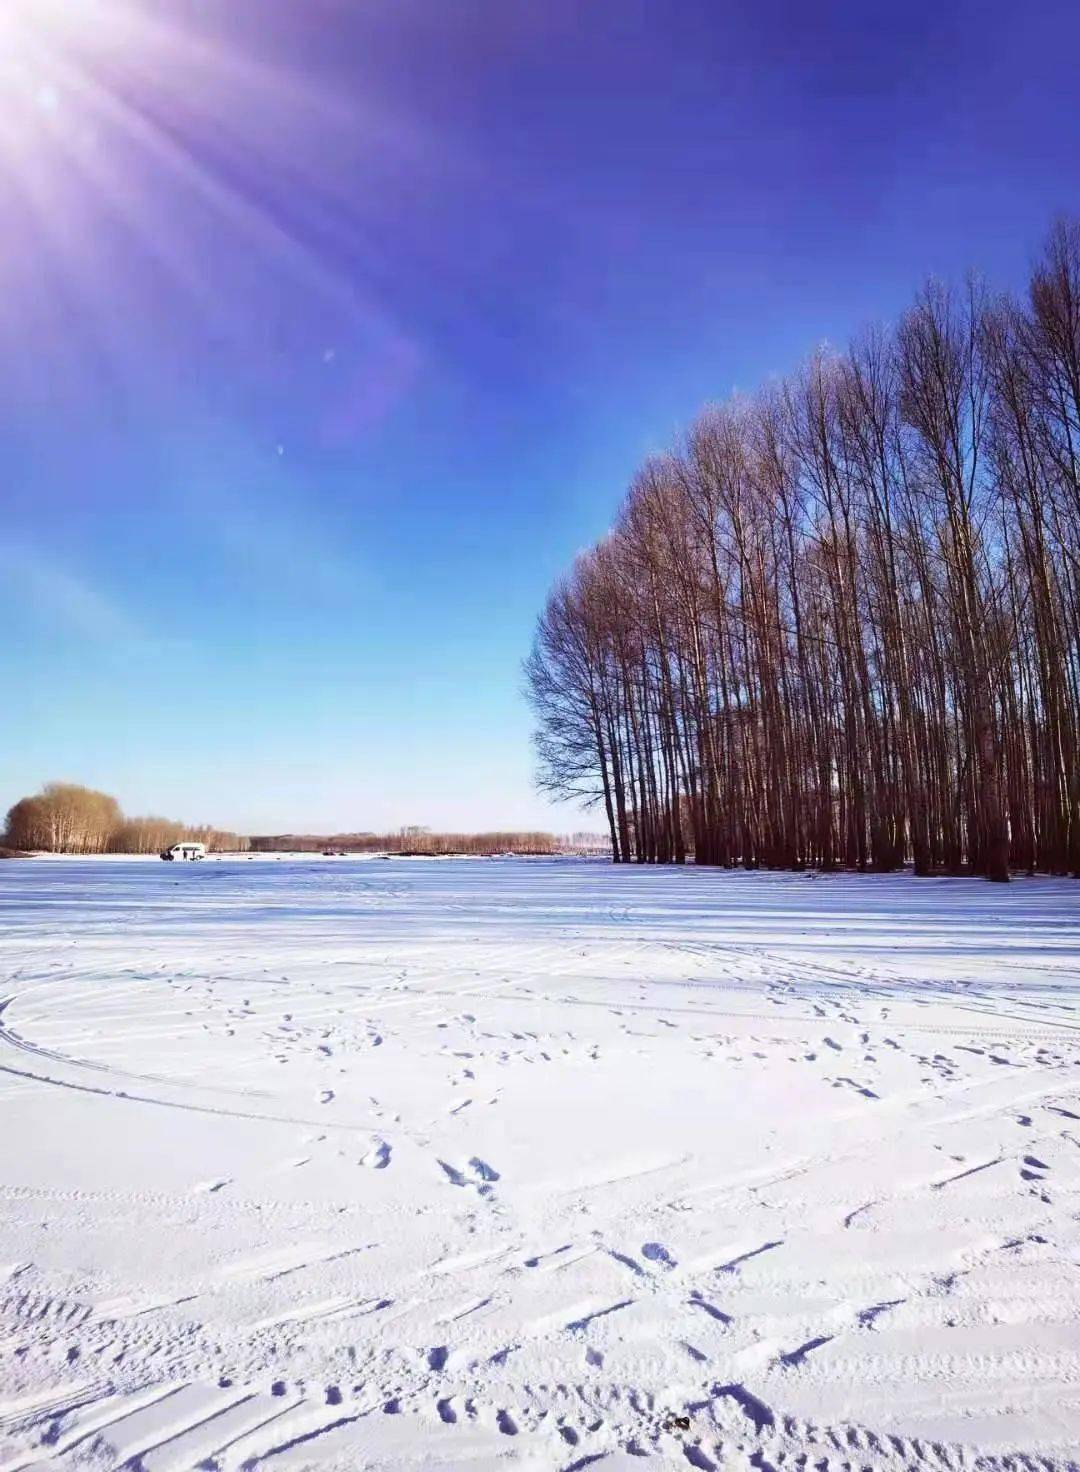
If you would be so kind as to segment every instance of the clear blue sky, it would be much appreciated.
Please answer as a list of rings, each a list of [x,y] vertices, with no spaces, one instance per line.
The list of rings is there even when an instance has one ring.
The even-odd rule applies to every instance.
[[[757,0],[218,0],[7,0],[0,21],[0,565],[0,807],[51,777],[77,779],[114,791],[126,808],[260,830],[580,823],[535,796],[520,664],[550,580],[607,526],[639,457],[667,442],[704,402],[791,368],[817,343],[896,313],[924,273],[952,276],[975,264],[1001,286],[1018,285],[1052,216],[1080,202],[1077,78],[1080,12],[1074,3],[780,4]]]

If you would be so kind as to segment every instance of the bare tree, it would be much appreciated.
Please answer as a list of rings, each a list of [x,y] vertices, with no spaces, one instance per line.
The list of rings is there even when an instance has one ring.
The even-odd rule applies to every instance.
[[[616,859],[801,867],[809,864],[885,870],[911,860],[917,873],[971,871],[1001,882],[1016,867],[1080,871],[1080,226],[1064,223],[1052,230],[1025,302],[993,302],[973,278],[959,291],[928,283],[894,330],[865,333],[845,355],[818,353],[788,382],[707,411],[672,454],[651,459],[634,479],[612,532],[556,586],[541,617],[525,676],[536,713],[540,784],[551,792],[604,806]]]

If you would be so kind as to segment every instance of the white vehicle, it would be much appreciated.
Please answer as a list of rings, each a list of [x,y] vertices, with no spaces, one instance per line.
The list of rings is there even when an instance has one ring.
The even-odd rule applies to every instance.
[[[206,854],[206,847],[204,843],[184,841],[177,843],[161,852],[160,857],[164,861],[182,860],[193,861],[202,860]]]

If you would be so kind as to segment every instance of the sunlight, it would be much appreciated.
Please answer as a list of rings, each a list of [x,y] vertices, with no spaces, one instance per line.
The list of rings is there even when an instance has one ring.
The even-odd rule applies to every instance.
[[[7,0],[0,12],[0,86],[16,92],[32,91],[34,84],[55,60],[80,49],[114,43],[132,29],[135,19],[126,5],[103,4],[98,0]]]
[[[93,39],[114,40],[137,24],[137,14],[124,0],[6,0],[0,14],[0,44],[5,58],[18,63],[21,51],[26,58],[43,43],[68,45]]]
[[[91,75],[96,58],[123,47],[135,28],[135,16],[126,5],[90,0],[7,0],[0,14],[0,148],[5,156],[0,161],[7,170],[24,172],[33,165],[38,147],[68,128],[83,128],[88,120],[77,100],[84,77]]]
[[[349,189],[324,187],[319,207],[340,238],[351,242],[355,228],[357,173],[390,158],[398,168],[425,151],[427,142],[370,97],[337,95],[332,87],[311,88],[289,68],[266,62],[170,7],[141,6],[130,0],[0,0],[0,185],[16,205],[18,228],[0,247],[0,275],[19,251],[32,264],[44,251],[74,283],[80,278],[112,296],[118,290],[104,261],[91,264],[111,221],[122,224],[188,295],[202,295],[197,266],[201,246],[183,242],[163,216],[169,190],[182,190],[189,220],[212,218],[250,249],[338,308],[381,326],[382,311],[357,278],[311,240],[291,205],[330,147],[353,168]],[[270,209],[252,180],[277,180],[282,195]],[[360,195],[368,218],[379,219],[379,192],[373,188]]]

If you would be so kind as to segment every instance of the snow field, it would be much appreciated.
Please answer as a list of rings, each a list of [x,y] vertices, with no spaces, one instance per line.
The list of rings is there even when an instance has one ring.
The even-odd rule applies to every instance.
[[[0,1468],[199,1469],[582,1467],[1068,1469],[1080,1444],[1080,1202],[1080,889],[1067,881],[1021,880],[1004,890],[977,882],[644,870],[575,861],[305,861],[174,864],[137,861],[8,862],[0,873]]]

